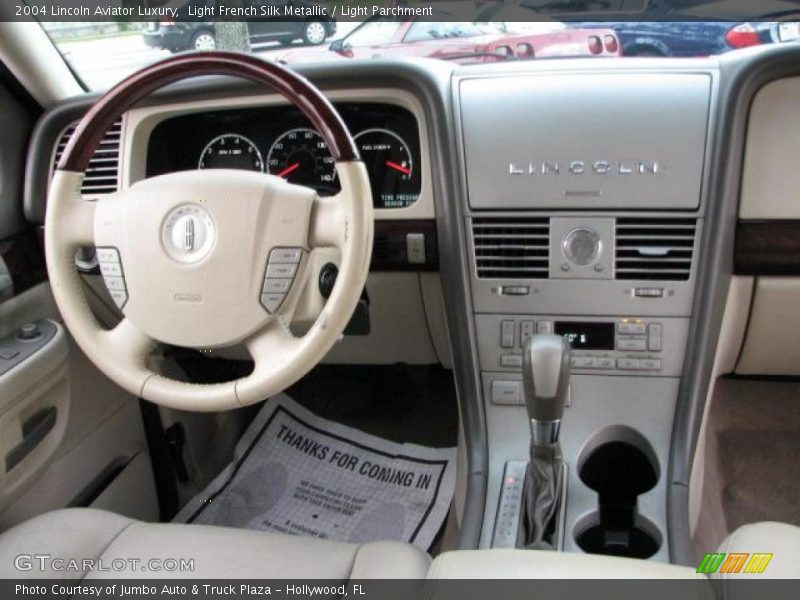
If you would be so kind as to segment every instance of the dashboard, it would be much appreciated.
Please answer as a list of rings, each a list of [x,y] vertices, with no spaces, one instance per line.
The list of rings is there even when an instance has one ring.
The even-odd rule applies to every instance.
[[[146,177],[186,170],[220,168],[242,169],[268,173],[283,178],[291,183],[312,187],[322,196],[330,196],[339,192],[335,163],[324,140],[297,108],[285,106],[257,107],[189,113],[169,118],[159,123],[153,130],[148,143]],[[383,209],[399,209],[411,207],[419,200],[421,191],[421,157],[418,125],[413,114],[403,107],[372,103],[341,103],[336,106],[353,135],[370,177],[374,206]]]
[[[402,256],[385,271],[407,270],[413,273],[374,273],[371,295],[374,333],[358,340],[360,364],[389,346],[414,358],[424,354],[408,342],[415,314],[422,330],[440,328],[457,378],[468,453],[480,467],[470,472],[466,514],[485,513],[465,528],[472,543],[491,545],[506,460],[527,455],[528,430],[520,395],[522,343],[532,333],[556,332],[569,337],[575,345],[570,419],[563,450],[569,463],[576,464],[585,440],[609,439],[632,428],[656,449],[657,465],[672,472],[641,500],[640,510],[663,540],[657,559],[674,553],[677,542],[666,511],[666,500],[686,492],[692,454],[691,441],[701,420],[707,386],[705,367],[712,364],[728,291],[728,275],[797,275],[800,267],[787,264],[792,254],[775,247],[773,265],[767,264],[763,247],[779,245],[784,236],[760,234],[753,256],[737,256],[736,271],[729,263],[745,225],[789,229],[797,218],[797,171],[786,166],[795,130],[786,126],[797,112],[798,48],[777,47],[720,59],[616,59],[612,62],[554,61],[463,67],[448,64],[374,61],[299,68],[331,97],[357,141],[372,180],[376,225],[373,267],[387,256]],[[165,90],[124,117],[118,182],[123,188],[149,176],[200,168],[232,167],[263,171],[332,195],[339,189],[326,150],[299,112],[250,86],[219,79]],[[47,183],[62,136],[90,105],[91,98],[54,107],[40,122],[32,142],[25,213],[32,222],[43,222]],[[748,373],[760,373],[767,356],[783,375],[793,353],[774,359],[786,312],[768,303],[772,295],[764,293],[751,318],[770,336],[743,353]],[[596,508],[596,497],[572,470],[565,549],[577,549],[574,532]],[[420,265],[407,260],[409,244],[424,234],[427,263]],[[765,81],[797,77],[786,92],[758,91]],[[742,213],[737,213],[740,169],[746,156]],[[747,130],[749,102],[759,93],[753,129]],[[427,314],[435,295],[444,300],[438,319]]]

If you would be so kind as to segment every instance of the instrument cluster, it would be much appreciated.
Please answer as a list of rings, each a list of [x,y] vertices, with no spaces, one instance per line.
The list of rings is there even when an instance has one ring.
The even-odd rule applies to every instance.
[[[340,189],[333,158],[325,141],[298,110],[292,107],[270,107],[227,110],[182,115],[165,120],[154,129],[148,145],[147,177],[190,169],[234,168],[262,172],[283,178],[292,183],[311,187],[323,196],[335,195]],[[412,205],[418,200],[421,188],[419,136],[417,122],[411,113],[402,107],[383,104],[346,103],[336,106],[353,135],[370,177],[375,208],[402,208]]]

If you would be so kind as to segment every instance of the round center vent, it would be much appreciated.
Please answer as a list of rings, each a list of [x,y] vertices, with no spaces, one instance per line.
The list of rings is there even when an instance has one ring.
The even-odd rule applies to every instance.
[[[586,266],[595,262],[600,255],[602,248],[602,243],[600,237],[596,231],[587,227],[578,227],[568,232],[563,239],[562,246],[563,251],[566,258],[569,262],[577,266]]]

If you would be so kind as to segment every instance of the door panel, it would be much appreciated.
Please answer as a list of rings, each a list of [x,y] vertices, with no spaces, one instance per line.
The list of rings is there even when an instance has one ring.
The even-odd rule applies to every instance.
[[[64,436],[69,413],[69,381],[67,371],[68,346],[66,334],[62,326],[50,320],[33,321],[39,330],[39,340],[19,340],[19,327],[4,327],[7,332],[0,341],[0,351],[5,353],[0,366],[7,369],[0,377],[0,509],[6,506],[18,496],[54,455]],[[3,319],[5,325],[9,320]]]
[[[117,406],[109,417],[105,413],[101,424],[88,427],[72,427],[72,433],[32,486],[0,515],[0,528],[4,529],[33,516],[61,507],[89,507],[105,509],[134,518],[150,521],[158,521],[158,507],[149,456],[136,402],[126,402]]]
[[[47,282],[39,230],[24,220],[22,207],[24,162],[33,118],[5,87],[0,69],[0,193],[0,531],[38,513],[69,506],[97,506],[150,521],[158,518],[157,501],[148,449],[140,415],[138,399],[121,390],[94,367],[74,343],[62,323]]]
[[[0,507],[0,530],[43,512],[69,506],[92,506],[147,520],[158,520],[158,507],[149,454],[137,399],[122,390],[100,373],[75,344],[59,321],[48,283],[44,283],[0,305],[0,334],[16,331],[21,324],[42,318],[52,319],[58,332],[41,350],[0,377]],[[8,472],[5,468],[5,457],[10,449],[19,445],[23,438],[23,424],[43,411],[56,408],[55,422],[31,452]]]

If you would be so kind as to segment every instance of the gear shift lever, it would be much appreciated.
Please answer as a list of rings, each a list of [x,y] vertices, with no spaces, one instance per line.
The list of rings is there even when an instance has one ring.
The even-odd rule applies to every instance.
[[[524,394],[531,430],[530,461],[526,470],[526,478],[524,483],[522,515],[520,522],[520,536],[523,547],[538,549],[554,549],[557,542],[558,513],[563,493],[563,462],[559,441],[560,427],[569,388],[570,362],[570,344],[565,338],[554,335],[534,335],[525,343],[522,374]]]
[[[565,338],[555,335],[535,335],[530,337],[525,345],[523,361],[523,384],[525,401],[530,422],[532,444],[536,446],[556,444],[559,440],[560,426],[568,394],[570,369],[570,344]]]

